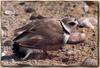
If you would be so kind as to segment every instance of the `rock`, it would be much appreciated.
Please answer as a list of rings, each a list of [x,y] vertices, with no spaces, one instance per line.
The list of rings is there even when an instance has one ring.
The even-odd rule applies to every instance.
[[[15,63],[17,62],[13,59],[11,59],[12,64],[13,63]]]
[[[2,55],[3,56],[7,55],[3,52]]]
[[[68,50],[67,54],[69,55],[74,54],[76,54],[76,52],[72,50]]]
[[[83,60],[82,66],[97,66],[98,65],[97,60],[89,58],[87,58],[84,62]]]
[[[97,23],[97,19],[96,19],[93,17],[83,17],[78,19],[79,25],[81,27],[87,27],[92,29],[96,28],[94,27]]]
[[[31,12],[36,11],[31,7],[27,7],[26,9],[25,7],[25,12],[29,13],[33,13]]]
[[[89,6],[85,3],[84,2],[83,8],[86,14],[89,10]]]
[[[86,37],[84,36],[86,36],[85,33],[81,33],[75,32],[77,33],[71,33],[69,38],[67,42],[67,43],[72,44],[79,43],[84,41]]]
[[[5,56],[7,52],[5,51],[4,51],[0,54],[3,56]]]
[[[7,15],[15,15],[15,11],[7,10],[5,10],[4,14]]]
[[[94,51],[95,49],[95,47],[93,47],[92,46],[91,51]]]
[[[61,60],[63,61],[61,62],[65,62],[64,63],[69,61],[69,58],[65,58]]]
[[[1,28],[1,32],[3,36],[5,33]]]

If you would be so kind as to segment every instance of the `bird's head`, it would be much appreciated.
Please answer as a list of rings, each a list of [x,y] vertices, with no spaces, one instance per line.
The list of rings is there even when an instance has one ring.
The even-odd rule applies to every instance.
[[[74,18],[63,18],[61,21],[61,23],[65,31],[68,31],[66,32],[71,33],[71,30],[75,28],[78,24],[77,20]]]

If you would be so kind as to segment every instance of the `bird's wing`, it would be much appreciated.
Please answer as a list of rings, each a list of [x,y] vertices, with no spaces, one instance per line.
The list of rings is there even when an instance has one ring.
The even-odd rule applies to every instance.
[[[19,35],[27,30],[30,30],[35,27],[34,23],[37,22],[42,19],[46,18],[48,18],[40,15],[39,15],[37,16],[34,18],[33,18],[31,23],[27,24],[24,26],[15,30],[14,35],[18,36]]]
[[[38,20],[33,20],[31,23],[27,24],[24,26],[15,30],[14,33],[15,36],[17,36],[23,33],[24,32],[29,30],[35,27],[34,23]]]
[[[16,41],[19,45],[27,47],[33,47],[43,40],[43,37],[40,35],[35,35],[27,34],[29,35],[24,35],[24,37],[20,36],[23,38],[19,38],[21,37],[15,39],[15,43]]]
[[[33,37],[29,39],[17,40],[17,42],[23,45],[32,45],[37,43],[44,38],[40,37],[42,36],[35,35],[37,36],[33,36]]]

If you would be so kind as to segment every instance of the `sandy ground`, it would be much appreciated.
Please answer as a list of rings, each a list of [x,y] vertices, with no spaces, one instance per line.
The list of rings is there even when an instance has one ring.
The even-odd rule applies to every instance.
[[[94,2],[74,2],[76,1],[70,2],[71,1],[67,2],[60,1],[56,2],[29,2],[11,1],[3,2],[2,0],[1,9],[1,19],[2,36],[2,40],[1,53],[5,52],[6,55],[1,57],[1,62],[3,66],[85,66],[87,65],[83,63],[88,59],[92,59],[94,60],[92,61],[89,60],[88,63],[93,63],[89,66],[98,66],[98,32],[98,26],[96,25],[94,30],[87,28],[77,28],[72,32],[82,32],[86,33],[87,36],[84,42],[77,44],[66,44],[63,48],[64,51],[55,51],[49,52],[50,54],[59,55],[56,57],[48,58],[47,56],[44,60],[44,57],[40,59],[34,59],[30,56],[31,58],[28,59],[23,61],[21,60],[20,60],[14,56],[11,48],[12,46],[12,40],[15,36],[14,35],[14,30],[18,28],[23,26],[31,21],[30,19],[31,15],[35,15],[37,11],[37,14],[41,14],[41,15],[49,17],[60,18],[68,16],[72,16],[76,18],[78,18],[84,16],[85,13],[83,8],[85,3],[89,6],[89,10],[87,14],[87,16],[91,16],[96,18],[97,20],[98,18],[98,3]],[[12,11],[12,14],[10,15],[5,14],[5,11],[9,11],[8,10]]]

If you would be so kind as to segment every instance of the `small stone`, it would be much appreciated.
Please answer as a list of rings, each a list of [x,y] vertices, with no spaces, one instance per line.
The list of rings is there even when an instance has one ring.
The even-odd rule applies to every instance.
[[[7,54],[3,53],[2,52],[2,56],[5,56]]]
[[[18,16],[18,14],[15,14],[15,16]]]
[[[89,11],[89,6],[85,3],[84,2],[83,8],[85,12],[85,13]]]
[[[25,9],[25,12],[30,13],[31,13],[35,10],[33,8],[29,7]]]
[[[67,43],[72,44],[74,44],[79,43],[84,41],[86,37],[85,33],[81,33],[75,32],[77,33],[71,33],[69,38],[67,42]]]
[[[94,49],[96,48],[91,48],[92,51],[96,50]]]
[[[63,61],[62,62],[66,63],[67,62],[69,61],[69,58],[65,58],[61,60]]]
[[[74,3],[73,7],[75,8],[76,6]]]
[[[82,66],[98,66],[97,60],[89,58],[87,58],[84,62],[83,60]]]
[[[95,36],[97,35],[93,34],[91,35]]]
[[[17,62],[13,59],[11,59],[12,63],[16,63]]]
[[[15,15],[15,11],[7,10],[5,10],[4,14],[7,15]]]
[[[71,54],[75,53],[71,50],[70,50],[66,53]]]
[[[95,28],[95,25],[97,25],[97,19],[96,19],[93,17],[83,17],[78,19],[79,25],[81,27],[87,27],[93,29]]]
[[[3,36],[5,33],[1,28],[1,32]]]
[[[5,56],[7,52],[5,51],[0,54],[3,56]]]

